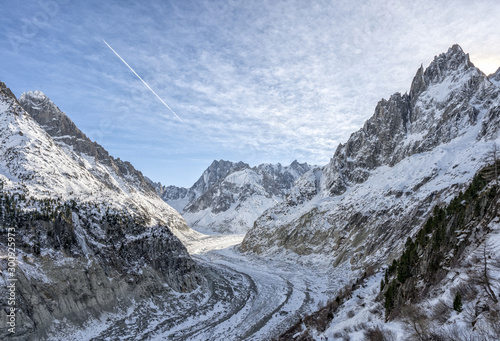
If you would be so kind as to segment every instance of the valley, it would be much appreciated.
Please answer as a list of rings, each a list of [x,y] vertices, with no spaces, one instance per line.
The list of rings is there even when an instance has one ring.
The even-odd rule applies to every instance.
[[[127,311],[95,321],[85,328],[70,334],[62,331],[49,339],[56,340],[62,336],[80,340],[99,340],[117,337],[129,340],[268,340],[279,331],[283,332],[303,315],[313,312],[330,298],[349,281],[349,269],[339,268],[333,269],[326,258],[310,259],[306,262],[298,262],[294,257],[272,258],[240,253],[238,247],[243,235],[207,235],[197,234],[198,239],[192,238],[190,242],[186,242],[187,248],[193,258],[199,265],[207,283],[193,293],[174,295],[166,291],[165,296],[158,295],[155,299],[130,307]]]
[[[489,77],[476,67],[460,46],[454,45],[434,59],[427,68],[419,67],[407,93],[395,93],[377,104],[373,115],[344,143],[339,144],[328,164],[320,167],[294,161],[290,165],[264,164],[252,167],[243,162],[215,160],[190,188],[163,185],[146,177],[130,163],[110,155],[103,147],[89,138],[42,91],[27,92],[18,98],[0,81],[0,232],[16,228],[16,254],[7,256],[8,244],[0,242],[0,296],[7,297],[10,264],[16,264],[19,330],[13,337],[3,323],[0,327],[0,339],[8,336],[13,340],[269,340],[286,334],[285,340],[336,339],[377,340],[376,335],[394,339],[430,339],[432,335],[444,335],[446,326],[462,332],[472,340],[488,340],[498,336],[500,283],[498,179],[500,131],[500,69]],[[0,322],[8,319],[9,303],[0,302]]]

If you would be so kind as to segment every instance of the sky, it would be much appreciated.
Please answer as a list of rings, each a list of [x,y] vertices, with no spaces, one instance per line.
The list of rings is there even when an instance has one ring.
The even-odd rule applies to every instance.
[[[44,92],[88,136],[99,143],[114,156],[129,161],[151,179],[167,185],[190,187],[213,160],[243,161],[253,166],[263,163],[289,164],[294,160],[324,166],[332,156],[339,143],[343,143],[371,117],[378,101],[395,93],[408,91],[416,71],[421,64],[427,66],[435,56],[457,43],[469,54],[472,62],[488,75],[495,72],[500,65],[500,5],[498,1],[417,1],[270,0],[178,0],[144,1],[0,0],[0,79],[19,97],[23,92],[37,90]],[[143,79],[150,89],[120,60],[111,48]]]

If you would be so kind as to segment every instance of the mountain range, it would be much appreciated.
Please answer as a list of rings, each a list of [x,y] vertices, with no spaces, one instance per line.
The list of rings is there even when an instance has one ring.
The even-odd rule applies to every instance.
[[[500,336],[498,300],[500,285],[500,226],[498,185],[500,110],[500,69],[488,76],[476,68],[462,48],[456,44],[417,71],[408,92],[395,94],[377,103],[373,115],[334,152],[329,163],[321,167],[295,161],[288,166],[270,163],[252,167],[243,162],[214,161],[191,188],[164,186],[145,177],[129,163],[113,157],[100,145],[92,141],[41,91],[32,91],[17,98],[0,82],[0,232],[15,231],[16,260],[17,330],[14,340],[54,339],[77,335],[80,329],[91,331],[96,339],[219,339],[279,337],[297,340],[330,338],[379,340],[386,339],[491,339]],[[9,296],[9,245],[2,240],[0,297]],[[241,245],[226,248],[243,236],[219,235],[206,236],[191,229],[229,234],[246,233]],[[9,307],[6,299],[0,302],[0,321],[8,321]],[[11,337],[6,326],[0,324],[0,339]],[[316,302],[320,296],[328,301]]]
[[[241,161],[237,163],[221,160],[215,160],[189,189],[173,186],[164,186],[160,183],[151,182],[163,200],[180,212],[190,227],[198,230],[222,233],[244,233],[251,228],[255,220],[267,209],[284,199],[297,179],[312,168],[309,164],[293,161],[288,167],[280,164],[262,164],[253,168]]]

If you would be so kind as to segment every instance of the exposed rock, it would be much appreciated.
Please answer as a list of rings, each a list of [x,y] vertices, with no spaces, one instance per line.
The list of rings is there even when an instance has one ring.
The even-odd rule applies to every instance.
[[[101,314],[127,308],[130,304],[160,295],[194,291],[203,281],[196,264],[173,232],[190,231],[183,218],[158,197],[155,190],[131,164],[113,158],[100,146],[90,140],[47,98],[39,92],[24,94],[21,102],[40,123],[47,132],[23,109],[10,90],[0,83],[0,231],[5,234],[7,226],[15,228],[17,265],[16,272],[17,340],[37,340],[46,336],[57,321],[78,327],[91,318]],[[11,338],[4,323],[8,307],[6,299],[0,302],[0,339]],[[2,274],[0,283],[8,283],[7,258],[1,261]],[[1,240],[0,252],[6,255],[7,247],[6,240]],[[5,298],[6,285],[1,285],[0,292]]]
[[[151,182],[159,194],[167,203],[181,212],[183,216],[191,227],[210,230],[223,233],[244,233],[252,226],[256,218],[268,208],[284,198],[298,178],[312,168],[309,164],[293,161],[288,167],[280,164],[262,164],[256,167],[252,167],[242,162],[234,163],[229,161],[219,160],[212,163],[192,187],[188,189],[171,186],[166,187],[158,183]]]
[[[330,162],[320,170],[306,173],[291,190],[286,199],[264,213],[246,235],[240,249],[259,253],[280,252],[284,248],[300,254],[318,253],[333,255],[335,264],[347,261],[356,266],[369,258],[374,262],[384,262],[392,255],[397,254],[398,246],[427,216],[437,200],[447,200],[468,182],[481,165],[487,152],[491,148],[490,141],[498,136],[500,103],[500,89],[470,62],[469,58],[457,44],[438,57],[426,68],[421,67],[414,77],[409,94],[396,93],[387,100],[380,100],[373,115],[360,130],[352,134],[347,142],[338,146]]]

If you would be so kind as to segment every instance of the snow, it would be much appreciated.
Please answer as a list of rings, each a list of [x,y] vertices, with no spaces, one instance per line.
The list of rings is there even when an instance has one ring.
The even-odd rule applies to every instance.
[[[494,291],[500,293],[500,266],[492,265],[498,257],[500,246],[500,218],[496,217],[488,227],[489,233],[477,243],[472,243],[464,253],[465,257],[422,301],[418,303],[418,307],[425,316],[429,318],[427,329],[447,334],[451,332],[463,333],[463,339],[475,339],[485,335],[479,333],[488,333],[490,326],[487,316],[477,314],[477,305],[488,300],[481,285],[475,287],[478,293],[472,300],[462,299],[463,305],[462,313],[451,310],[455,294],[461,285],[469,286],[474,283],[473,277],[477,274],[482,272],[484,264],[482,260],[478,261],[477,257],[481,258],[485,245],[489,262],[488,271]],[[341,339],[360,340],[365,340],[364,331],[377,326],[383,330],[392,332],[397,340],[408,340],[408,329],[401,320],[385,321],[382,300],[377,300],[380,290],[380,283],[383,278],[383,271],[380,271],[362,284],[360,288],[352,292],[351,298],[346,301],[340,307],[326,331],[322,333],[312,330],[314,340],[337,340]],[[447,306],[450,314],[445,323],[439,322],[432,319],[435,313],[435,307],[443,303]],[[471,321],[475,320],[475,328],[471,328]]]
[[[215,230],[220,232],[242,234],[246,232],[253,223],[266,209],[275,205],[279,198],[263,196],[263,195],[255,194],[245,200],[232,203],[229,209],[222,212],[214,213],[211,207],[193,213],[187,212],[183,212],[183,216],[186,220],[188,224],[198,230],[211,231]],[[221,227],[223,225],[225,229]]]
[[[172,199],[167,201],[168,205],[169,205],[177,211],[180,212],[189,204],[190,200],[191,199],[187,196],[181,198],[173,200]]]
[[[205,235],[200,233],[196,239],[184,240],[184,244],[191,255],[195,255],[205,253],[212,250],[217,250],[231,247],[240,244],[244,237],[244,234],[226,235]]]
[[[305,258],[298,262],[294,257],[267,258],[239,253],[238,247],[243,235],[205,235],[191,231],[191,242],[184,241],[190,253],[197,261],[199,267],[203,269],[209,285],[203,286],[191,293],[175,293],[167,289],[164,293],[144,302],[135,302],[127,309],[116,308],[116,312],[106,313],[99,319],[89,319],[84,326],[72,326],[65,321],[54,326],[51,340],[62,339],[86,340],[90,339],[165,340],[232,340],[240,338],[251,340],[268,340],[278,332],[282,332],[304,315],[315,311],[320,304],[333,297],[341,287],[351,280],[350,269],[347,265],[332,269],[329,257]],[[140,322],[146,319],[148,323],[146,327]]]
[[[303,264],[283,259],[264,258],[253,255],[240,254],[234,247],[217,250],[221,244],[213,243],[213,239],[200,239],[198,249],[203,248],[208,251],[194,257],[201,262],[216,268],[220,267],[244,274],[255,286],[255,292],[248,299],[239,311],[235,312],[226,320],[189,338],[191,340],[222,339],[234,339],[237,335],[255,340],[266,340],[278,330],[286,327],[289,322],[297,319],[301,313],[314,311],[320,301],[324,301],[332,296],[345,282],[346,277],[344,268],[339,269],[332,274],[324,263],[318,262]],[[230,241],[230,236],[218,236],[217,241],[227,237]],[[189,323],[200,323],[196,320]]]
[[[254,171],[249,169],[245,169],[240,171],[229,174],[224,180],[224,181],[232,183],[237,186],[241,187],[246,184],[255,184],[261,181],[261,177]]]
[[[124,211],[133,214],[140,212],[152,217],[151,226],[159,223],[167,224],[171,227],[184,225],[182,217],[154,193],[143,192],[137,189],[134,183],[134,179],[129,179],[118,176],[112,168],[99,162],[93,157],[80,153],[76,153],[71,146],[66,145],[61,139],[54,140],[27,114],[19,106],[12,98],[0,98],[0,171],[10,181],[4,186],[4,190],[11,191],[22,181],[25,195],[40,199],[47,198],[59,198],[63,201],[76,200],[81,203],[90,202],[96,202],[105,207],[110,207],[117,211]],[[34,96],[42,96],[42,93],[36,92]],[[15,114],[14,110],[21,112],[20,116]]]
[[[353,341],[360,341],[365,340],[364,334],[364,330],[376,327],[393,332],[398,340],[402,340],[405,333],[404,329],[401,323],[397,322],[386,323],[383,316],[384,309],[381,303],[376,301],[376,297],[380,290],[380,282],[383,277],[383,273],[378,273],[365,281],[360,288],[354,291],[351,296],[344,304],[340,306],[339,313],[335,314],[334,318],[328,328],[323,333],[313,332],[314,340],[336,340],[348,338]]]
[[[472,68],[467,72],[461,72],[461,70],[453,74],[448,75],[445,79],[440,82],[431,85],[421,96],[423,101],[435,101],[439,103],[442,103],[448,100],[453,94],[455,92],[463,87],[467,84],[467,80],[471,78],[471,74],[472,75],[478,74],[478,70]]]
[[[291,225],[308,212],[319,212],[313,220],[301,226],[301,232],[312,234],[329,230],[343,234],[348,246],[353,244],[359,235],[349,230],[349,213],[358,212],[370,218],[386,209],[383,219],[396,220],[398,213],[421,209],[423,201],[435,195],[434,201],[447,203],[472,177],[478,168],[486,163],[486,156],[494,142],[500,143],[500,138],[486,141],[477,139],[486,111],[477,107],[479,114],[476,125],[469,125],[464,121],[456,123],[457,137],[428,151],[408,156],[393,166],[384,165],[372,170],[367,180],[361,184],[350,184],[344,193],[333,197],[317,190],[325,177],[323,170],[312,170],[298,181],[299,185],[291,190],[290,197],[301,198],[304,188],[315,194],[312,199],[290,207],[275,205],[280,198],[269,196],[261,184],[261,175],[249,168],[230,174],[222,182],[237,193],[248,187],[255,191],[250,198],[233,203],[227,211],[215,214],[208,208],[185,216],[188,222],[201,226],[200,231],[173,228],[173,232],[180,238],[204,275],[206,283],[191,293],[176,293],[166,287],[164,292],[156,297],[105,313],[98,319],[90,318],[84,326],[72,326],[66,321],[57,321],[53,328],[52,339],[150,339],[225,340],[238,339],[267,340],[285,330],[303,316],[316,310],[321,303],[330,299],[357,274],[346,261],[334,267],[334,246],[316,248],[310,255],[299,255],[272,244],[263,255],[239,252],[239,247],[245,236],[241,233],[228,235],[204,234],[214,223],[223,221],[234,231],[245,232],[266,208],[275,207],[269,212],[270,223],[262,227],[262,238],[272,235],[274,227]],[[11,109],[16,104],[4,99],[0,104],[0,177],[7,191],[32,195],[37,198],[54,197],[64,200],[76,199],[83,203],[99,202],[102,207],[134,213],[140,211],[153,218],[150,224],[167,223],[171,227],[183,225],[183,220],[175,211],[156,196],[142,191],[133,185],[134,179],[131,175],[119,176],[114,170],[90,156],[77,153],[60,138],[52,139],[28,115],[16,115]],[[352,340],[363,340],[365,329],[377,326],[390,331],[398,338],[403,338],[406,332],[403,325],[396,320],[385,324],[381,302],[377,301],[382,271],[367,280],[343,305],[325,333],[312,332],[314,339],[348,337]],[[482,265],[473,262],[473,256],[486,244],[492,257],[500,250],[500,220],[489,225],[491,231],[480,244],[472,246],[464,265],[448,274],[441,287],[421,304],[428,316],[435,305],[442,301],[449,305],[458,286],[470,280],[470,271]],[[421,96],[422,120],[433,122],[444,113],[431,104],[445,102],[461,89],[476,70],[465,73],[459,73],[430,86]],[[400,247],[381,243],[379,248],[361,261],[368,263],[379,263],[387,260],[387,253],[397,254]],[[25,275],[30,279],[48,282],[39,266],[23,256],[19,261]],[[78,215],[72,214],[77,240],[86,255],[90,254],[86,233],[81,226]],[[425,139],[427,131],[417,131],[417,125],[412,125],[403,143],[410,147]],[[453,313],[448,322],[451,327],[467,328],[466,314]],[[500,291],[500,269],[491,269],[495,291]],[[464,311],[472,312],[477,302],[465,302]],[[366,228],[364,239],[373,241],[376,236]],[[127,236],[128,241],[141,238],[150,232],[145,231],[142,235]],[[69,258],[53,256],[61,263],[70,263]],[[359,261],[355,253],[350,259],[353,266]],[[277,171],[281,166],[261,165]],[[209,182],[209,173],[203,173],[205,184]],[[44,93],[34,92],[33,97],[41,98]],[[42,256],[55,251],[42,249]],[[486,318],[479,316],[478,327]],[[417,223],[409,235],[419,228]]]
[[[0,102],[0,115],[1,115],[6,111],[8,110],[9,106],[8,104],[4,102]]]

